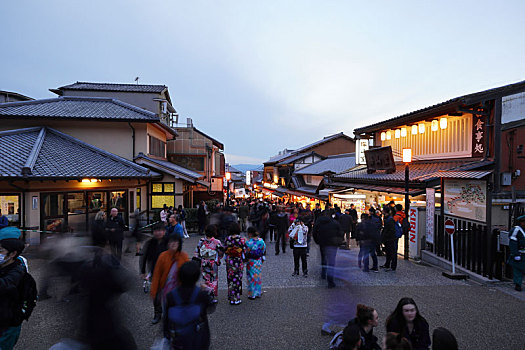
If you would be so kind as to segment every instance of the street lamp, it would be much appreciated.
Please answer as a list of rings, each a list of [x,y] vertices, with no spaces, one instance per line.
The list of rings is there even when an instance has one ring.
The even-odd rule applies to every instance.
[[[405,162],[405,214],[408,221],[409,219],[409,208],[410,204],[409,197],[409,165],[412,160],[412,149],[408,148],[404,148],[402,153],[403,159],[404,164]],[[409,238],[407,234],[405,234],[404,239],[404,259],[407,260],[409,259]]]
[[[230,186],[231,174],[230,172],[226,172],[225,175],[225,177],[227,181],[227,198],[226,205],[229,206],[230,198]]]

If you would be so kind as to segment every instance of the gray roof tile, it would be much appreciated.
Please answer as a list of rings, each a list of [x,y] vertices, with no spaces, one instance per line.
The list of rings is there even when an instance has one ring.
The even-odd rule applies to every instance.
[[[336,173],[337,174],[355,167],[355,153],[349,153],[347,154],[343,154],[331,156],[325,159],[312,164],[306,167],[297,170],[294,174],[301,175],[322,175],[328,172]]]
[[[165,172],[165,169],[167,169],[180,174],[186,177],[193,179],[194,181],[203,177],[203,175],[168,161],[159,160],[147,156],[142,153],[138,153],[140,154],[134,159],[137,163],[149,166],[159,171]]]
[[[86,119],[111,120],[123,120],[144,121],[159,122],[158,116],[154,113],[137,107],[115,99],[94,97],[58,97],[58,98],[9,103],[0,104],[0,117],[18,117],[51,118]]]
[[[63,86],[58,88],[60,90],[77,90],[100,91],[114,91],[125,92],[160,93],[168,88],[164,85],[156,85],[134,84],[108,83],[77,82],[72,84]]]
[[[88,144],[51,128],[43,128],[45,132],[42,146],[34,156],[35,160],[34,165],[27,176],[22,175],[22,169],[26,164],[40,132],[42,128],[37,127],[0,132],[0,155],[3,160],[0,164],[0,176],[6,178],[33,179],[51,178],[56,179],[107,178],[149,178],[157,174],[130,161]]]

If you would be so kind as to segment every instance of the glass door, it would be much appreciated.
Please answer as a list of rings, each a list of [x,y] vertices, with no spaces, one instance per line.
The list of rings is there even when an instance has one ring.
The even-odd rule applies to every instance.
[[[59,232],[66,232],[66,217],[64,211],[64,203],[65,195],[62,193],[42,193],[41,196],[41,213],[42,229],[46,231]]]
[[[108,208],[107,203],[106,192],[87,192],[88,210],[88,224],[90,228],[97,213],[101,211],[107,212]]]
[[[86,209],[85,192],[79,192],[77,193],[67,193],[67,220],[68,228],[70,232],[79,233],[87,233],[86,220]]]
[[[109,210],[113,208],[117,208],[117,209],[119,213],[119,217],[120,215],[126,224],[127,224],[127,215],[128,211],[127,210],[128,204],[127,195],[127,191],[123,190],[119,190],[121,191],[111,191],[107,194],[109,194]]]

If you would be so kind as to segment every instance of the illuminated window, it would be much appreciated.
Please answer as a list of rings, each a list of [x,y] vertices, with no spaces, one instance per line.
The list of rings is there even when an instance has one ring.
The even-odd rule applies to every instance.
[[[412,125],[412,132],[411,130],[412,135],[417,135],[418,131],[418,129],[417,125]]]
[[[404,128],[401,128],[401,137],[406,137],[407,135],[407,131],[406,127],[402,127]]]
[[[419,123],[419,133],[422,134],[425,132],[425,124],[421,123],[420,125]]]
[[[138,188],[136,190],[136,207],[140,212],[141,208],[141,190],[142,189]]]
[[[386,138],[387,140],[391,140],[392,134],[391,136],[391,131],[387,131],[386,134]]]
[[[401,133],[400,129],[396,129],[395,132],[395,137],[396,139],[400,138],[401,134]]]
[[[165,203],[168,207],[170,206],[174,206],[174,195],[152,195],[152,208],[154,209],[163,208],[163,207]]]
[[[163,184],[164,186],[164,191],[162,192],[174,192],[174,184],[172,183],[167,183]]]
[[[161,183],[156,183],[158,184],[153,184],[152,187],[152,192],[163,192],[162,185]]]

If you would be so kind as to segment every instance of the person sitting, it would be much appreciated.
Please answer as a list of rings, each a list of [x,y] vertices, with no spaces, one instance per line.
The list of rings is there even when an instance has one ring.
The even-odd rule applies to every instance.
[[[429,332],[429,323],[420,314],[415,301],[411,298],[402,298],[398,303],[396,308],[387,319],[386,324],[386,328],[387,332],[393,332],[401,334],[401,336],[409,340],[414,350],[427,350],[431,344]]]
[[[432,337],[432,350],[458,350],[458,344],[456,339],[452,333],[448,330],[442,327],[439,327],[434,330]]]
[[[384,342],[383,349],[386,350],[411,350],[413,349],[409,341],[400,334],[399,333],[389,332],[384,338]]]

